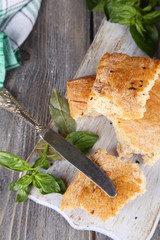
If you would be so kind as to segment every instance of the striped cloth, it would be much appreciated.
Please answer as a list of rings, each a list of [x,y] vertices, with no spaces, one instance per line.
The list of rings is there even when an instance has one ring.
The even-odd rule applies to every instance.
[[[6,71],[7,70],[20,66],[21,63],[19,51],[19,47],[25,40],[31,31],[36,20],[40,6],[42,0],[0,0],[0,87],[3,87]]]

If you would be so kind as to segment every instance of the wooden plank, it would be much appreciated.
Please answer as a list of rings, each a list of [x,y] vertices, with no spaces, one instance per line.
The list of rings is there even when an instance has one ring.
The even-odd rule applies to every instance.
[[[85,2],[77,0],[71,1],[44,0],[42,4],[38,20],[30,36],[21,49],[23,64],[21,67],[11,71],[7,75],[5,85],[11,92],[23,107],[38,121],[43,124],[47,124],[50,119],[48,112],[48,106],[53,86],[56,87],[63,95],[66,90],[66,86],[65,82],[73,77],[90,44],[89,24],[90,20],[89,14],[86,9]],[[70,239],[92,239],[92,233],[84,231],[77,231],[70,227],[64,218],[53,210],[39,205],[29,200],[24,203],[17,205],[14,204],[15,196],[15,192],[9,192],[9,182],[18,180],[18,174],[13,173],[1,167],[0,178],[0,190],[1,194],[0,199],[0,240],[10,240],[8,239],[16,240],[20,239],[35,240],[59,239],[63,240]],[[32,150],[37,140],[35,132],[20,119],[1,109],[0,112],[0,150],[8,151],[21,157],[26,159],[29,154]]]
[[[106,15],[102,12],[93,12],[93,36],[95,37],[96,34],[102,21],[105,16]]]

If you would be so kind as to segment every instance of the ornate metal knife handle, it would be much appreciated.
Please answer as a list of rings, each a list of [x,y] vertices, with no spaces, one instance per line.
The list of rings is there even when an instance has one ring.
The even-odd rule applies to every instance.
[[[0,88],[0,107],[2,107],[7,110],[17,115],[25,120],[26,122],[37,130],[37,132],[41,132],[43,128],[43,126],[42,126],[35,121],[19,104],[9,92],[8,90],[4,88]]]

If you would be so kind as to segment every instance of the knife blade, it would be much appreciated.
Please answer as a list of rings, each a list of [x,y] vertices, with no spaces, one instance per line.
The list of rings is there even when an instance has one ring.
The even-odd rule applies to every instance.
[[[84,174],[89,178],[99,187],[110,197],[114,197],[117,195],[115,187],[113,183],[109,177],[95,164],[88,158],[79,150],[71,144],[68,142],[61,136],[53,130],[49,128],[45,127],[45,128],[36,122],[19,104],[13,97],[5,88],[1,88],[0,91],[0,106],[21,117],[29,124],[36,129],[37,132],[44,141],[46,142],[56,151],[64,158]]]
[[[114,185],[110,178],[95,164],[88,158],[79,150],[71,144],[68,142],[61,136],[57,133],[51,129],[47,128],[44,128],[39,134],[42,139],[46,142],[63,157],[75,167],[79,170],[89,178],[109,196],[111,197],[115,197],[116,195],[116,190]]]

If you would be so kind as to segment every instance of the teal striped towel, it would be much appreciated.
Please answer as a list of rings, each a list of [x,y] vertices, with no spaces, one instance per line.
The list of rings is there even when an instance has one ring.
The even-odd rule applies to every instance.
[[[37,17],[41,2],[41,0],[0,0],[0,87],[3,87],[6,71],[21,65],[21,61],[20,59],[19,48],[20,46],[25,40],[31,31],[33,27]]]

